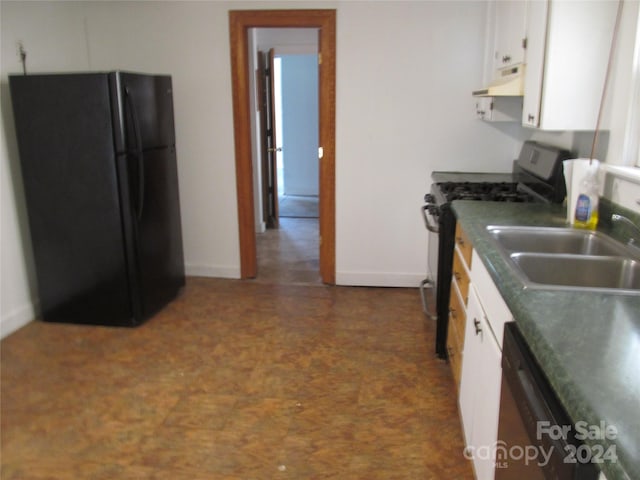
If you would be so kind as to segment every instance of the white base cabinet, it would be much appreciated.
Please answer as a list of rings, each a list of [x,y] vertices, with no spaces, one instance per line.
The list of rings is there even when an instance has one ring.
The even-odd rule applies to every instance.
[[[488,320],[473,285],[469,290],[462,370],[459,401],[466,444],[466,455],[472,459],[477,480],[493,480],[495,471],[495,446],[497,438],[501,382],[501,350],[489,325]]]
[[[467,308],[459,394],[459,402],[466,447],[466,456],[472,460],[477,480],[493,480],[495,472],[495,450],[498,434],[499,413],[502,375],[501,365],[504,324],[513,320],[512,315],[479,256],[474,249],[471,253],[471,266]]]

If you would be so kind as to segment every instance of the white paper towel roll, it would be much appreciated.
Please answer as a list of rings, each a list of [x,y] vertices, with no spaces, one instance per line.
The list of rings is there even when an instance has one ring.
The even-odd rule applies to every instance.
[[[567,223],[574,226],[575,220],[575,210],[578,196],[581,194],[580,190],[581,184],[587,175],[592,172],[597,172],[599,165],[599,161],[595,159],[592,160],[581,158],[579,159],[571,159],[563,161],[563,169],[567,192]]]

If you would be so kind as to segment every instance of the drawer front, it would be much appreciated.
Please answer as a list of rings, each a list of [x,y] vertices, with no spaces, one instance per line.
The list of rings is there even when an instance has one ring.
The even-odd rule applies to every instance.
[[[452,282],[450,299],[449,310],[449,322],[455,324],[457,332],[460,336],[460,340],[464,338],[465,327],[466,323],[466,308],[461,303],[459,294],[458,294],[455,282]]]
[[[461,305],[460,298],[455,282],[456,281],[452,281],[450,302],[449,307],[447,343],[447,349],[449,361],[457,388],[460,382],[462,365],[462,357],[466,317],[465,308]]]
[[[453,268],[453,277],[456,282],[465,305],[466,306],[468,298],[468,292],[470,279],[466,269],[465,269],[460,255],[461,255],[460,251],[457,248],[455,253],[454,251]]]
[[[462,341],[460,336],[456,329],[455,322],[450,321],[448,326],[447,343],[447,350],[449,362],[457,389],[459,389],[460,383],[462,364]]]
[[[472,244],[469,240],[466,234],[460,225],[460,223],[456,223],[455,241],[456,245],[460,251],[468,269],[471,269],[472,255]]]

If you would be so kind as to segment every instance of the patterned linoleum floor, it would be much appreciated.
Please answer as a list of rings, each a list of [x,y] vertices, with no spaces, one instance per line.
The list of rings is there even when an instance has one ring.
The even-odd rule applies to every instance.
[[[462,455],[463,447],[452,376],[447,365],[433,357],[435,324],[424,317],[417,289],[390,289],[329,287],[316,284],[292,284],[272,272],[271,280],[253,281],[189,278],[183,294],[159,314],[137,329],[112,328],[33,322],[1,342],[1,479],[219,479],[223,480],[290,479],[472,479],[471,467]]]
[[[258,272],[256,281],[265,283],[322,285],[319,269],[319,222],[317,218],[290,218],[280,217],[278,229],[269,229],[256,236],[256,245],[258,265]]]
[[[319,196],[313,196],[285,195],[279,195],[278,199],[279,209],[279,214],[281,218],[285,217],[310,218],[318,218],[319,214]]]

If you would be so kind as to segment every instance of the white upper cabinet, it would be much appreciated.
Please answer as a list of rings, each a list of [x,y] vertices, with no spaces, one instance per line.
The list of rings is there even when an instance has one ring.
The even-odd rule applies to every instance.
[[[595,130],[605,78],[616,16],[617,2],[605,0],[529,0],[527,15],[527,39],[523,110],[523,125],[548,130]]]
[[[490,122],[519,122],[522,116],[522,97],[475,97],[475,111],[477,118]]]
[[[525,55],[524,42],[526,35],[526,24],[527,2],[523,1],[508,0],[495,2],[495,39],[494,70],[510,67],[523,63]]]

